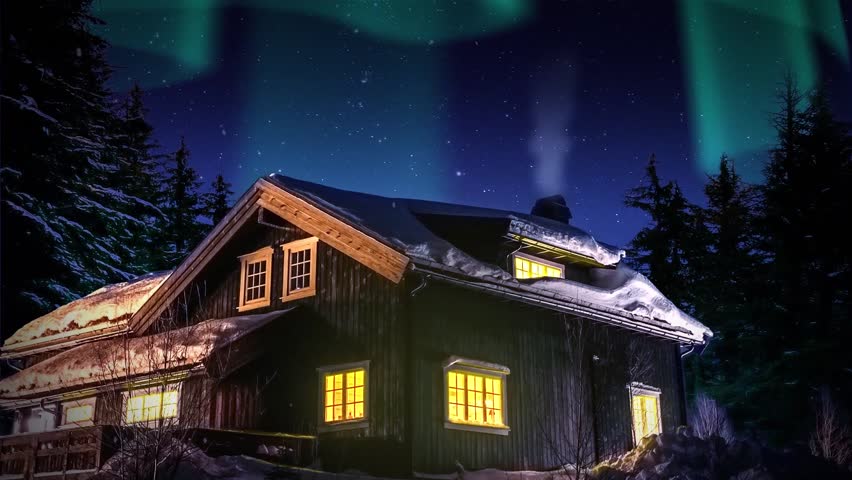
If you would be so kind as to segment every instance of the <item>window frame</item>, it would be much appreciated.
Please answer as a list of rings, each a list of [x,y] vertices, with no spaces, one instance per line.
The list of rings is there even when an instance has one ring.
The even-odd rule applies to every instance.
[[[91,397],[88,397],[70,400],[66,400],[61,403],[61,414],[60,423],[58,428],[71,428],[94,425],[95,417],[97,413],[97,399],[96,395]],[[87,420],[76,422],[67,422],[67,413],[70,408],[91,406],[92,410],[92,416]]]
[[[264,247],[253,252],[239,256],[241,266],[240,271],[240,283],[239,302],[237,310],[241,312],[253,309],[265,307],[271,305],[272,269],[273,269],[272,258],[274,249],[271,247]],[[263,297],[246,302],[246,278],[247,268],[249,264],[257,263],[261,261],[266,261],[266,275],[265,294]]]
[[[566,266],[562,264],[555,262],[522,252],[515,252],[512,256],[512,275],[515,280],[528,280],[552,278],[559,278],[564,279],[565,277]],[[540,277],[531,277],[527,279],[520,279],[517,275],[517,268],[515,265],[515,258],[521,258],[528,261],[537,263],[557,269],[561,272],[559,277],[550,277],[546,276]]]
[[[511,369],[502,365],[456,356],[451,356],[444,362],[442,371],[443,381],[443,395],[444,427],[448,429],[459,430],[507,436],[511,430],[508,421],[507,380]],[[503,420],[504,426],[492,426],[453,421],[449,418],[449,392],[448,377],[450,371],[458,371],[501,379],[501,395]]]
[[[281,295],[280,300],[285,302],[316,295],[316,272],[318,264],[316,252],[317,252],[318,237],[310,237],[304,239],[298,240],[281,245],[283,256],[284,269],[282,279]],[[296,251],[309,250],[311,258],[310,263],[309,286],[289,293],[290,275],[290,269],[291,251]]]
[[[122,391],[122,401],[121,422],[125,425],[133,425],[151,427],[157,427],[161,421],[164,423],[169,422],[173,425],[180,425],[182,392],[182,382],[163,385],[158,385]],[[170,391],[176,391],[177,395],[176,412],[175,416],[171,417],[161,417],[154,419],[140,420],[132,422],[127,420],[128,406],[128,400],[134,396],[144,396],[159,393],[161,396]],[[160,406],[161,415],[163,405],[161,397]]]
[[[317,368],[318,378],[317,387],[317,413],[318,423],[317,429],[318,433],[365,428],[369,427],[370,415],[369,409],[370,405],[369,397],[370,391],[370,360],[325,366]],[[346,373],[360,369],[364,369],[364,415],[362,418],[330,422],[326,422],[324,414],[325,406],[325,376],[328,374]]]
[[[637,382],[632,382],[627,385],[629,393],[629,405],[631,416],[631,429],[633,432],[634,445],[638,445],[640,441],[648,435],[653,434],[659,434],[663,432],[663,425],[661,411],[661,396],[662,392],[659,388]],[[644,435],[639,438],[639,433],[636,429],[635,413],[634,411],[633,400],[635,396],[643,396],[654,397],[657,411],[656,415],[657,421],[657,432]]]

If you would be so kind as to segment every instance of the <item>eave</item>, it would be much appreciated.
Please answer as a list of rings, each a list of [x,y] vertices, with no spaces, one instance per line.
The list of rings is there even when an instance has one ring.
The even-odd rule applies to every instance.
[[[409,258],[395,249],[351,225],[331,212],[323,210],[309,201],[293,194],[261,177],[238,201],[229,212],[164,282],[157,291],[136,313],[130,320],[129,326],[134,335],[143,335],[154,322],[178,297],[233,236],[261,209],[265,209],[277,215],[325,243],[351,257],[395,283],[400,281],[409,262]]]
[[[542,307],[559,312],[566,313],[674,341],[686,345],[703,345],[706,341],[699,341],[680,329],[660,320],[585,302],[581,300],[564,298],[545,290],[521,283],[492,278],[472,280],[463,272],[452,267],[421,259],[412,259],[411,269],[431,278],[451,284],[507,298],[530,305]]]

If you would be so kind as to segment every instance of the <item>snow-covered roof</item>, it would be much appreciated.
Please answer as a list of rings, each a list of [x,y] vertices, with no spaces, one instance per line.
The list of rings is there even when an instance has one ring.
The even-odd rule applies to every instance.
[[[114,330],[123,328],[128,320],[170,275],[171,271],[146,274],[127,282],[105,286],[79,299],[62,306],[24,325],[6,340],[3,347],[4,351],[28,348],[40,344],[65,339],[72,336],[102,331],[107,329]]]
[[[14,374],[0,381],[0,401],[31,397],[53,392],[107,383],[118,383],[155,372],[166,372],[193,367],[203,362],[213,351],[226,346],[288,312],[293,308],[268,313],[207,320],[194,325],[151,335],[139,337],[122,336],[84,344],[68,350]]]
[[[337,189],[272,173],[268,179],[282,188],[305,199],[330,214],[404,253],[415,263],[426,268],[441,269],[467,277],[470,281],[516,288],[528,294],[538,295],[624,317],[628,322],[650,324],[658,331],[669,330],[677,337],[700,343],[712,335],[712,331],[679,309],[658,290],[647,278],[620,263],[625,254],[624,250],[599,242],[590,234],[572,225],[524,213],[429,201],[386,197]],[[589,268],[591,280],[585,283],[564,279],[546,279],[519,282],[507,271],[497,266],[474,258],[434,233],[421,222],[417,215],[442,215],[506,220],[508,233],[535,240],[591,259],[604,268]]]

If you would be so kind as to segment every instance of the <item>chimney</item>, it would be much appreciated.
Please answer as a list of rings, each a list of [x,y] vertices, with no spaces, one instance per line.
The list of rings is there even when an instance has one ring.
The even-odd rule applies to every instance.
[[[562,223],[569,224],[572,214],[569,207],[567,206],[565,198],[561,195],[555,195],[547,197],[541,198],[536,201],[532,209],[531,214],[537,216],[554,220]]]

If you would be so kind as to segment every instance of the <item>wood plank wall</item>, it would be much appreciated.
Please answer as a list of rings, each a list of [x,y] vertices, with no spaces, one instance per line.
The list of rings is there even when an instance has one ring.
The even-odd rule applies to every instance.
[[[650,373],[644,382],[662,389],[662,424],[669,429],[680,423],[679,413],[680,403],[673,344],[592,322],[562,315],[433,281],[415,296],[410,305],[412,355],[412,461],[415,472],[446,473],[456,471],[456,461],[468,469],[493,467],[511,470],[555,468],[566,460],[565,450],[578,439],[565,417],[566,406],[578,396],[586,396],[577,408],[588,412],[590,422],[594,403],[596,439],[608,443],[594,446],[599,451],[625,450],[632,445],[631,420],[627,385],[626,359],[616,354],[634,337],[652,352]],[[511,430],[508,436],[453,430],[444,428],[443,363],[451,354],[504,365],[512,371],[506,381],[508,410],[505,418]],[[566,345],[569,330],[579,322],[584,322],[592,334],[584,355],[590,360],[594,355],[607,371],[595,364],[582,375]],[[586,385],[586,381],[596,384],[594,390]]]

